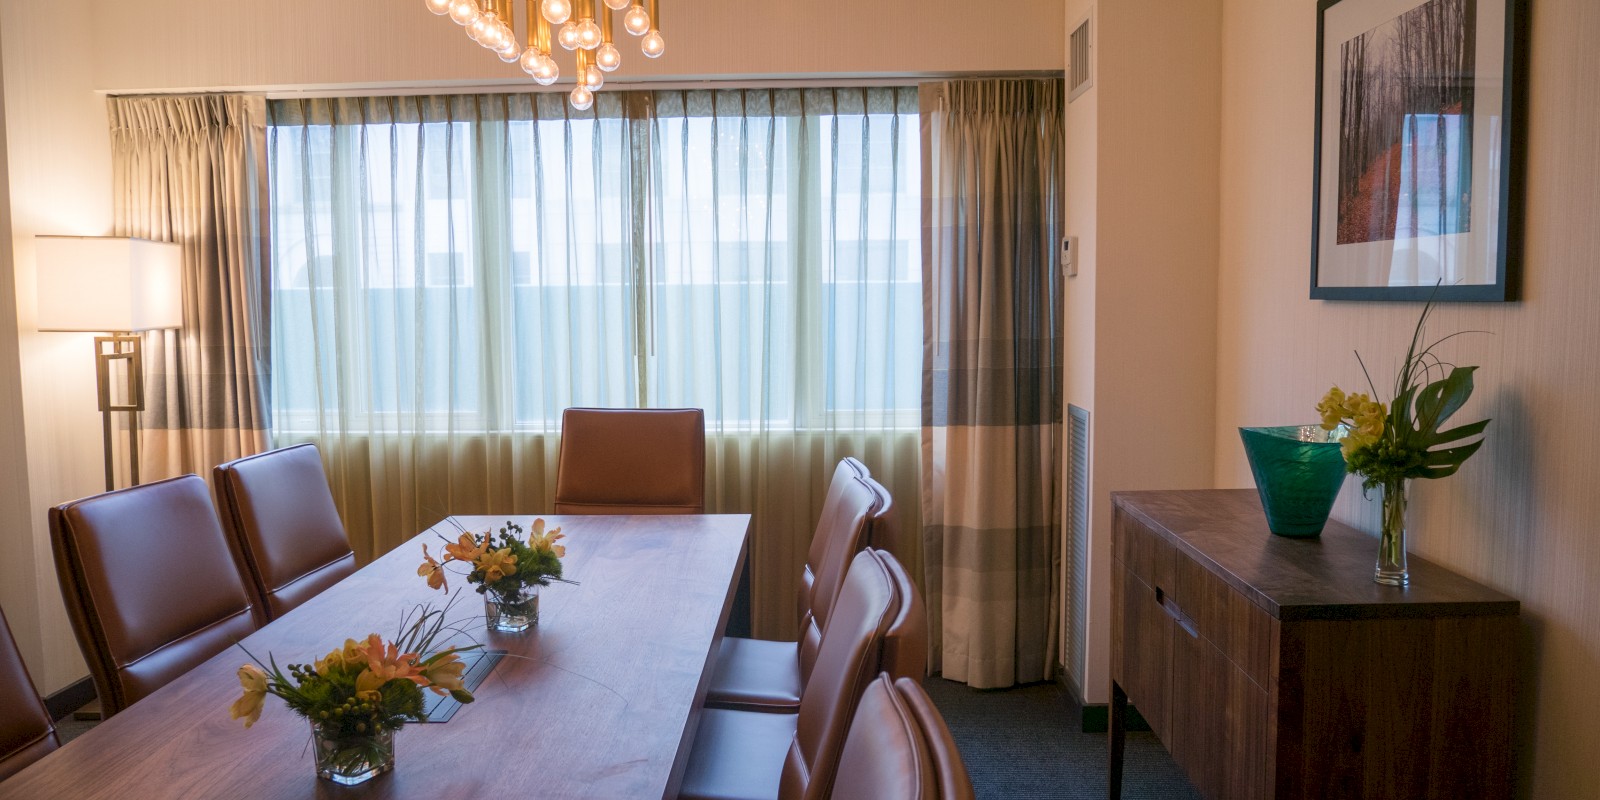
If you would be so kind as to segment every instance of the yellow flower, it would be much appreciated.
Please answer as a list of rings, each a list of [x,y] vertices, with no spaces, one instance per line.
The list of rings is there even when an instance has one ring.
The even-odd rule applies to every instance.
[[[1336,429],[1344,417],[1346,400],[1344,392],[1339,387],[1335,386],[1330,389],[1316,408],[1322,418],[1322,427],[1326,430],[1332,430]]]
[[[483,583],[495,583],[509,574],[514,574],[516,570],[517,558],[511,554],[509,547],[498,550],[487,552],[481,555],[475,563],[475,567],[484,572]]]
[[[426,577],[427,583],[430,588],[448,591],[446,573],[441,564],[429,555],[427,545],[423,544],[425,562],[418,567],[417,574]]]
[[[453,690],[465,690],[463,680],[465,665],[453,649],[436,657],[431,664],[424,666],[422,673],[430,685],[429,688],[437,694],[444,695]]]
[[[565,546],[554,543],[558,540],[564,538],[560,527],[555,528],[546,533],[545,528],[545,522],[541,517],[534,521],[529,539],[529,545],[536,549],[551,552],[558,558],[565,557]]]
[[[240,667],[237,674],[244,692],[242,696],[231,705],[230,719],[244,719],[246,728],[250,727],[260,718],[267,689],[267,675],[260,669],[253,665],[247,664]]]
[[[347,671],[364,665],[368,658],[366,648],[361,642],[348,638],[342,648],[332,651],[325,657],[314,662],[314,667],[318,674],[325,677],[334,670]],[[369,638],[377,636],[373,633]]]
[[[462,533],[457,543],[446,545],[444,549],[446,554],[446,561],[455,560],[470,563],[477,561],[485,552],[488,548],[488,539],[486,535],[481,542],[472,533]]]

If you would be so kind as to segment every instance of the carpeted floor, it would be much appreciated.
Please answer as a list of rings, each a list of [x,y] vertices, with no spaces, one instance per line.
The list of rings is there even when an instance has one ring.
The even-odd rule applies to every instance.
[[[1106,734],[1081,733],[1070,721],[1070,707],[1063,691],[1053,683],[1004,690],[982,691],[938,678],[930,678],[924,683],[950,727],[972,777],[978,798],[1048,798],[1054,800],[1103,800],[1106,796]],[[1151,733],[1129,733],[1127,741],[1123,797],[1129,800],[1196,800],[1198,796]],[[94,725],[69,718],[57,724],[62,740],[70,740]]]
[[[1062,689],[1051,683],[1004,690],[981,691],[938,678],[929,678],[924,685],[946,719],[970,773],[978,798],[1048,798],[1060,800],[1102,800],[1107,797],[1107,735],[1083,733],[1070,723],[1070,706]],[[1126,741],[1123,795],[1128,800],[1198,800],[1198,796],[1152,733],[1129,733]]]

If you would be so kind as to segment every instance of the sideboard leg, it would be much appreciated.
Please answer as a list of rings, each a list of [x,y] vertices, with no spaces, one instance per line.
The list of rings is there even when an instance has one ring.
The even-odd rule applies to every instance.
[[[1120,685],[1113,681],[1111,685],[1111,700],[1108,712],[1109,765],[1108,784],[1108,792],[1109,800],[1120,800],[1121,793],[1124,755],[1124,742],[1126,727],[1125,719],[1127,704],[1127,696]]]

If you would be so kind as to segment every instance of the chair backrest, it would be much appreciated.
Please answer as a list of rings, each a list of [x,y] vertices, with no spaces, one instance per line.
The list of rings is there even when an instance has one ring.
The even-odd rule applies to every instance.
[[[809,552],[801,587],[801,632],[799,640],[799,654],[801,685],[805,685],[815,664],[822,639],[848,568],[856,554],[868,545],[874,526],[882,525],[894,507],[887,490],[871,478],[866,469],[859,461],[846,457],[836,468]]]
[[[699,514],[704,512],[705,476],[704,413],[699,409],[615,409],[569,408],[564,411],[554,507],[555,514]]]
[[[939,795],[942,800],[973,800],[974,791],[962,758],[945,721],[922,686],[919,679],[901,677],[895,680],[894,686],[915,718],[928,746],[939,787]]]
[[[894,682],[888,674],[881,674],[867,686],[853,718],[841,757],[832,792],[840,798],[873,798],[877,800],[969,800],[974,796],[965,768],[942,719],[919,684],[906,678]]]
[[[58,748],[59,741],[51,718],[33,685],[2,611],[0,614],[0,782]]]
[[[886,550],[877,550],[896,587],[899,609],[886,634],[879,668],[895,679],[908,678],[919,681],[926,676],[929,645],[929,626],[925,604],[911,576],[898,559]]]
[[[784,800],[810,800],[829,796],[847,730],[863,691],[878,670],[884,635],[899,612],[899,600],[892,575],[879,552],[869,548],[855,555],[849,567],[822,642],[817,662],[804,688],[793,738],[783,766],[779,795]]]
[[[213,472],[220,515],[240,549],[256,599],[269,620],[281,616],[355,571],[356,563],[334,501],[317,447],[312,444],[303,444],[243,458],[217,466]]]
[[[104,715],[113,715],[253,632],[261,621],[244,582],[239,557],[213,511],[208,487],[198,476],[188,475],[103,494],[51,508],[49,514],[53,550],[66,608],[95,683]]]

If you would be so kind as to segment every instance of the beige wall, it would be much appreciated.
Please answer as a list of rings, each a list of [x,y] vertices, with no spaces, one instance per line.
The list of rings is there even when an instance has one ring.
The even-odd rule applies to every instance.
[[[116,90],[204,87],[374,86],[381,85],[529,83],[521,73],[469,41],[455,24],[427,13],[421,0],[298,0],[203,2],[188,0],[95,0],[94,37],[98,88]],[[731,0],[667,0],[661,3],[668,54],[654,62],[625,47],[624,66],[612,79],[862,76],[1061,69],[1061,4],[1055,0],[1008,2],[997,24],[985,6],[959,0],[894,0],[865,4],[852,0],[805,0],[798,2]],[[342,43],[346,30],[361,34],[354,45]]]
[[[1524,299],[1516,304],[1444,305],[1436,316],[1437,332],[1471,329],[1491,332],[1462,339],[1448,354],[1462,363],[1480,364],[1476,393],[1461,418],[1493,417],[1485,447],[1452,479],[1417,482],[1411,520],[1412,551],[1521,598],[1527,631],[1519,721],[1520,795],[1532,798],[1600,798],[1600,771],[1593,762],[1600,733],[1600,517],[1599,416],[1594,412],[1600,392],[1600,85],[1600,7],[1590,0],[1534,0],[1530,67]],[[1216,446],[1218,485],[1251,485],[1234,427],[1313,421],[1312,407],[1330,382],[1358,385],[1362,378],[1350,350],[1359,349],[1381,382],[1391,375],[1419,310],[1418,305],[1308,301],[1314,1],[1226,0],[1223,37],[1222,198]],[[1350,483],[1334,514],[1372,531],[1376,512]]]
[[[1095,6],[1097,75],[1093,89],[1068,106],[1068,233],[1079,235],[1085,256],[1077,278],[1068,281],[1068,401],[1090,410],[1092,458],[1088,660],[1083,689],[1088,703],[1109,701],[1110,491],[1149,488],[1208,487],[1213,481],[1218,185],[1220,0],[1197,0],[1180,4],[1156,0],[1122,0]],[[1083,4],[1072,4],[1066,16],[1077,20]]]
[[[27,507],[18,513],[9,507],[7,515],[27,523],[0,529],[0,547],[9,555],[28,553],[35,574],[34,603],[7,593],[6,614],[26,625],[37,625],[42,635],[31,638],[24,652],[40,690],[49,693],[84,675],[85,670],[62,607],[48,541],[45,511],[48,506],[102,490],[99,415],[95,408],[91,335],[39,333],[34,330],[34,281],[33,238],[36,234],[105,234],[110,226],[110,160],[104,101],[93,92],[91,60],[81,57],[82,46],[74,32],[88,29],[91,17],[88,0],[51,3],[6,3],[0,6],[0,56],[3,62],[6,138],[16,301],[15,334],[20,353],[21,408],[8,404],[4,425],[18,425],[26,419]],[[0,359],[0,384],[16,377],[13,366]]]
[[[0,531],[15,532],[9,535],[0,532],[0,545],[6,556],[0,559],[0,610],[6,611],[12,634],[24,653],[43,653],[40,621],[36,613],[38,584],[34,563],[35,542],[31,532],[29,485],[20,365],[18,349],[13,259],[9,248],[0,247],[0,408],[14,411],[0,415]],[[0,186],[9,185],[4,130],[4,92],[0,89]],[[0,242],[9,241],[11,236],[10,200],[6,193],[0,191]]]

